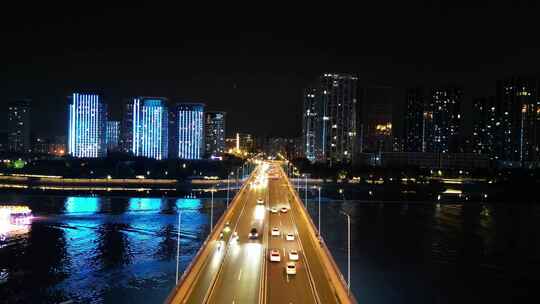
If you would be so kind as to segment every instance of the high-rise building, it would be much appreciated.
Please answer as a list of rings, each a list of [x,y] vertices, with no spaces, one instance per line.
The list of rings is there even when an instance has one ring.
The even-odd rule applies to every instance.
[[[120,142],[121,150],[126,153],[132,153],[133,147],[133,131],[134,127],[133,122],[133,103],[134,98],[126,99],[123,101],[122,113],[121,131],[120,132],[121,138]]]
[[[313,161],[327,162],[330,166],[335,163],[350,163],[353,159],[357,130],[356,118],[357,114],[357,86],[358,80],[355,76],[344,74],[323,74],[319,79],[316,85],[305,91],[303,113],[303,133],[302,137],[305,145],[305,154],[307,158]]]
[[[319,143],[322,143],[322,116],[320,112],[322,108],[321,106],[320,97],[316,88],[309,88],[305,90],[304,96],[302,138],[306,158],[312,162],[322,158],[321,151],[322,153],[321,147]]]
[[[117,150],[119,146],[120,130],[120,122],[118,121],[108,121],[107,123],[106,138],[107,147],[108,151],[113,151]]]
[[[177,157],[181,159],[199,159],[202,157],[204,150],[204,109],[205,105],[200,103],[180,103],[176,105],[175,112],[175,129],[173,133],[173,140],[177,146]]]
[[[490,160],[494,160],[498,159],[498,155],[496,155],[496,137],[500,126],[499,117],[497,114],[497,109],[495,97],[489,97],[487,98],[477,98],[473,100],[473,108],[472,115],[473,119],[472,140],[472,152],[474,153],[488,156]]]
[[[424,103],[425,105],[424,97],[424,93],[422,88],[407,89],[406,96],[406,100],[404,120],[404,148],[405,152],[423,152],[424,143]]]
[[[221,112],[214,111],[205,113],[205,151],[208,156],[221,156],[225,151],[225,140],[226,112]]]
[[[41,154],[48,154],[49,152],[49,142],[46,138],[38,137],[33,140],[32,148],[32,152],[34,153]]]
[[[510,165],[524,166],[528,162],[539,160],[539,132],[540,106],[538,98],[538,83],[536,79],[532,78],[514,78],[497,82],[497,103],[499,107],[498,115],[499,113],[500,128],[497,138],[498,147],[496,149],[500,160]]]
[[[359,82],[358,87],[358,99],[356,120],[357,138],[357,152],[375,152],[379,153],[392,151],[393,127],[393,106],[394,90],[392,87],[364,82]]]
[[[133,112],[132,117],[132,146],[131,153],[136,156],[140,156],[160,160],[168,158],[168,149],[169,139],[168,134],[169,120],[169,116],[166,98],[156,97],[137,97],[132,99],[132,108]]]
[[[424,114],[424,125],[426,138],[424,152],[445,153],[453,152],[457,150],[463,117],[462,118],[461,107],[463,97],[463,93],[461,89],[456,87],[445,87],[443,88],[436,88],[432,90],[431,98],[426,106]]]
[[[323,159],[331,165],[334,163],[350,163],[353,158],[357,132],[356,126],[357,104],[357,86],[358,78],[352,75],[340,74],[324,74],[320,80],[320,87],[322,103],[322,144],[322,153]]]
[[[72,157],[87,158],[103,157],[106,156],[106,124],[107,118],[106,105],[104,104],[100,95],[96,94],[73,93],[69,98],[68,141],[68,152]]]
[[[8,150],[14,152],[29,152],[31,148],[30,127],[30,101],[26,99],[22,99],[9,103],[8,108]]]

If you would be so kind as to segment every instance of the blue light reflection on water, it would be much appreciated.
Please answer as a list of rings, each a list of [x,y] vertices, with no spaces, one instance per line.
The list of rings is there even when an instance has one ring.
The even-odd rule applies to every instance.
[[[65,212],[69,214],[82,214],[95,213],[99,211],[99,207],[100,199],[96,197],[67,197],[65,203]]]
[[[162,302],[173,287],[176,267],[176,247],[178,232],[178,208],[182,209],[182,221],[180,255],[180,270],[185,269],[206,237],[209,230],[209,204],[206,199],[144,198],[76,197],[5,197],[0,199],[27,202],[36,216],[28,234],[18,240],[10,240],[4,248],[0,249],[0,269],[5,269],[9,274],[8,282],[0,285],[0,298],[10,300],[7,302],[54,303],[70,300],[80,303],[113,303],[126,302],[135,303]],[[216,199],[214,209],[216,218],[222,214],[224,202]]]

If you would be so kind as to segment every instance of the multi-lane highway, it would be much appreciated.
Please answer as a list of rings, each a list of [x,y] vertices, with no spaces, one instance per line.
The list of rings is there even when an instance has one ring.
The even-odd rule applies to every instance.
[[[318,238],[310,219],[281,168],[275,164],[265,163],[257,168],[236,197],[195,259],[167,301],[171,303],[350,303],[355,300],[348,295],[342,278],[330,255]],[[286,266],[293,263],[295,273],[287,273]],[[279,256],[279,261],[270,261],[270,254],[273,250],[275,259]],[[253,229],[257,229],[257,235],[250,234]]]

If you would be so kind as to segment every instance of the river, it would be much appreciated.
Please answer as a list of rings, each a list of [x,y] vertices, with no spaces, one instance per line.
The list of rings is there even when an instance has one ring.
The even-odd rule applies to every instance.
[[[323,198],[321,202],[321,232],[346,277],[347,273],[347,222],[340,210],[344,210],[351,215],[351,289],[360,303],[460,303],[466,301],[489,302],[529,302],[540,297],[532,292],[539,282],[540,260],[540,205],[511,203],[505,204],[472,203],[460,204],[412,203],[383,203],[333,200]],[[22,203],[30,206],[35,216],[27,232],[0,240],[0,269],[7,277],[0,285],[0,303],[58,303],[71,300],[75,303],[162,303],[174,285],[176,268],[178,221],[177,209],[182,210],[180,236],[180,270],[185,269],[208,234],[210,227],[210,198],[133,198],[34,196],[2,195],[0,199],[6,203]],[[318,225],[318,201],[313,197],[307,202],[314,221]],[[216,197],[213,212],[215,222],[224,209],[225,200]]]

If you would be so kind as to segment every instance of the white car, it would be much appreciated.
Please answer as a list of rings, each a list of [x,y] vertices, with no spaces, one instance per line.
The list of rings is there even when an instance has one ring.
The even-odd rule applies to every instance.
[[[286,264],[286,273],[287,275],[291,274],[292,275],[296,274],[296,266],[294,262],[290,262]]]
[[[293,261],[297,261],[299,260],[299,256],[298,251],[293,249],[289,251],[289,260]]]
[[[288,210],[286,207],[282,207],[280,210],[282,213],[286,213]]]
[[[277,227],[273,227],[271,233],[272,236],[278,236],[280,235],[279,228]]]
[[[287,233],[286,236],[286,240],[288,241],[292,241],[296,238],[295,237],[293,233]]]
[[[257,200],[257,204],[264,204],[264,202],[262,198],[258,198]]]
[[[277,208],[273,207],[270,209],[270,212],[276,214],[274,213],[278,213],[278,212]]]
[[[280,262],[280,254],[279,250],[275,249],[272,249],[270,252],[270,261],[273,262]]]

